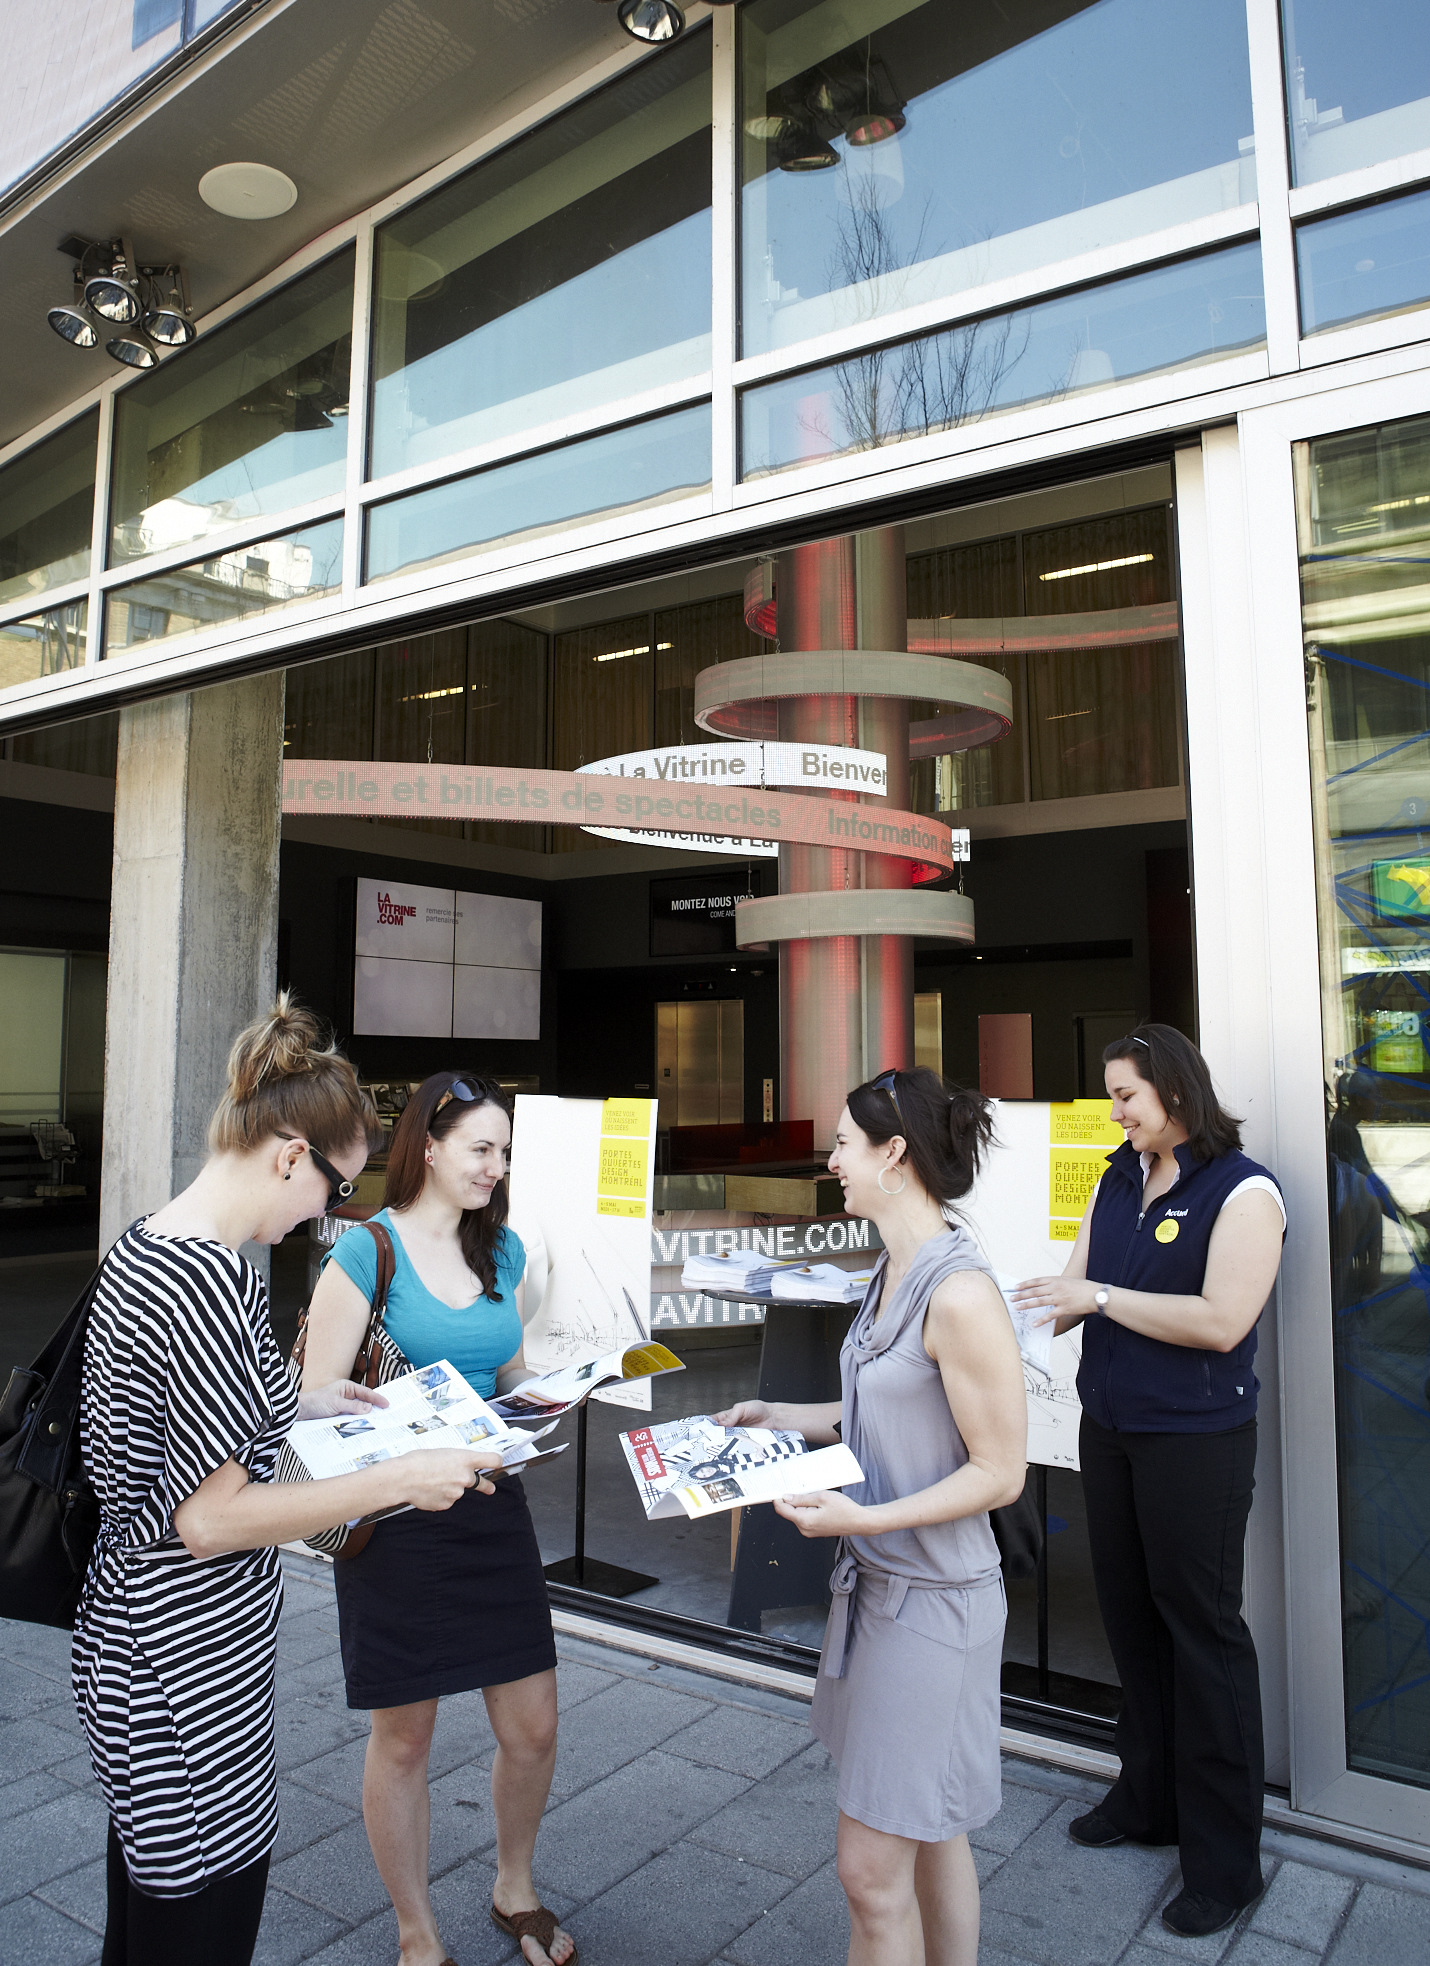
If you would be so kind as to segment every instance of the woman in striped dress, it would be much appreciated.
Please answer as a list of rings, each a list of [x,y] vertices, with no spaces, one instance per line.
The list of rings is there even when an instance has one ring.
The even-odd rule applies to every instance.
[[[270,1328],[265,1286],[239,1246],[272,1243],[342,1197],[378,1136],[376,1117],[349,1062],[323,1043],[316,1020],[281,996],[272,1014],[240,1035],[229,1059],[229,1085],[210,1126],[211,1157],[191,1187],[120,1237],[106,1259],[87,1334],[81,1416],[83,1458],[101,1503],[101,1527],[75,1628],[73,1686],[95,1773],[109,1808],[108,1913],[102,1966],[248,1966],[256,1939],[277,1823],[273,1711],[276,1635],[282,1592],[276,1545],[385,1507],[449,1508],[497,1458],[471,1450],[411,1455],[340,1478],[296,1486],[271,1483],[279,1443],[295,1419],[359,1410],[382,1398],[343,1380],[301,1397],[294,1393]]]

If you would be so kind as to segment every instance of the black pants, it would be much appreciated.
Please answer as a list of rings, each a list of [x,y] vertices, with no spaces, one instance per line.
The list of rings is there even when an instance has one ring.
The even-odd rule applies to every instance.
[[[1241,1614],[1245,1532],[1252,1497],[1256,1444],[1256,1422],[1216,1434],[1128,1434],[1105,1429],[1084,1415],[1081,1425],[1081,1464],[1094,1575],[1101,1613],[1124,1694],[1116,1741],[1123,1768],[1101,1811],[1128,1836],[1151,1843],[1179,1843],[1184,1884],[1227,1905],[1244,1905],[1262,1888],[1259,1855],[1264,1783],[1264,1759],[1258,1667],[1253,1641]]]
[[[158,1898],[138,1891],[129,1876],[117,1832],[111,1820],[107,1846],[107,1919],[101,1966],[250,1966],[262,1915],[270,1859],[266,1855],[232,1876],[219,1879],[194,1894],[177,1898]]]

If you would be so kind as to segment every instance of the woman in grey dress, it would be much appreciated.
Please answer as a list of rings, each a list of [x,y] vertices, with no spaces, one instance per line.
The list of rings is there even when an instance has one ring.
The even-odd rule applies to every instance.
[[[774,1504],[807,1537],[839,1537],[830,1610],[811,1723],[839,1765],[838,1869],[851,1914],[850,1966],[976,1966],[979,1921],[978,1884],[967,1837],[1000,1809],[1000,1662],[1006,1606],[988,1511],[1017,1499],[1025,1474],[1026,1412],[1021,1366],[1011,1321],[982,1253],[946,1207],[968,1193],[991,1134],[991,1110],[981,1098],[922,1070],[886,1073],[849,1094],[829,1163],[844,1189],[846,1212],[875,1221],[886,1248],[841,1352],[843,1402],[811,1406],[747,1402],[718,1416],[724,1423],[795,1428],[813,1445],[844,1438],[866,1474],[864,1484]]]

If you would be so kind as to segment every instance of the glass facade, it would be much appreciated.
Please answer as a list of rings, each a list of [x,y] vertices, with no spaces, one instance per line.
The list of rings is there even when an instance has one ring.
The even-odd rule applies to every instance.
[[[225,626],[336,592],[341,582],[343,521],[336,519],[291,534],[253,543],[228,553],[144,578],[109,591],[106,604],[104,653],[110,657],[140,645]]]
[[[252,519],[278,514],[317,499],[340,496],[345,485],[354,261],[350,248],[184,350],[116,396],[109,555],[112,567],[188,544]]]
[[[80,667],[85,660],[88,609],[85,601],[78,601],[0,625],[0,689]]]
[[[638,512],[644,507],[708,491],[711,475],[710,408],[706,403],[478,473],[375,506],[368,515],[366,578],[372,580],[460,559],[479,550],[551,534],[584,521]]]
[[[1296,237],[1302,330],[1306,334],[1366,317],[1395,313],[1430,301],[1430,191],[1338,214],[1299,227]]]
[[[1257,346],[1265,339],[1265,317],[1259,247],[1247,244],[929,335],[749,390],[742,397],[742,474],[746,479],[965,425],[1016,407],[1071,398],[1109,383],[1220,358]]]
[[[1244,0],[1210,0],[1173,8],[1152,0],[1011,0],[995,9],[863,0],[754,0],[742,9],[743,353],[762,353],[1251,202],[1257,197]]]
[[[97,412],[80,418],[0,471],[0,607],[89,576],[98,432]]]
[[[1425,573],[1430,542],[1430,417],[1298,446],[1298,505],[1318,892],[1340,1491],[1346,1742],[1350,1768],[1430,1784],[1430,1681],[1424,1639],[1430,1624],[1430,1413],[1426,1337],[1430,1290],[1430,806],[1425,796],[1430,734],[1430,620]]]
[[[1294,182],[1304,185],[1430,147],[1430,13],[1420,0],[1359,0],[1351,7],[1342,0],[1281,0]]]
[[[376,241],[371,474],[375,478],[538,428],[709,370],[711,339],[710,37],[695,35],[536,130],[380,228]]]

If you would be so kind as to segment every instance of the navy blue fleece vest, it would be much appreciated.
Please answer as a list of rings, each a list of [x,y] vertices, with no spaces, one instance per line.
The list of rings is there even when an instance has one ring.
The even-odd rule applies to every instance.
[[[1256,1415],[1258,1384],[1253,1367],[1257,1341],[1256,1327],[1230,1354],[1175,1344],[1136,1333],[1101,1313],[1084,1320],[1082,1358],[1077,1384],[1082,1407],[1098,1424],[1122,1432],[1219,1432],[1244,1424]],[[1111,1155],[1094,1204],[1086,1274],[1099,1285],[1174,1295],[1196,1295],[1202,1290],[1210,1237],[1225,1199],[1247,1178],[1269,1172],[1237,1150],[1203,1163],[1195,1160],[1186,1145],[1175,1149],[1181,1177],[1169,1192],[1142,1209],[1143,1175],[1139,1155],[1126,1142]]]

